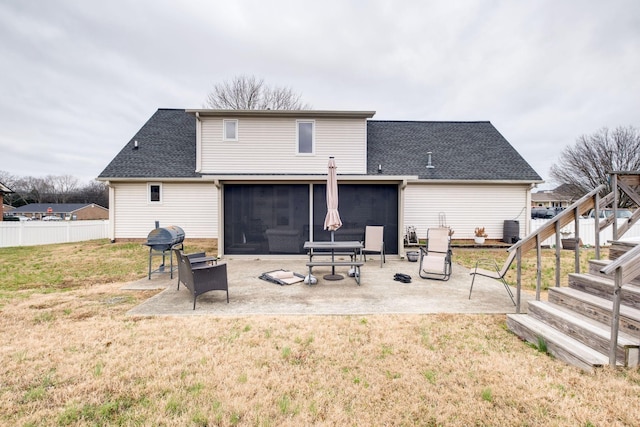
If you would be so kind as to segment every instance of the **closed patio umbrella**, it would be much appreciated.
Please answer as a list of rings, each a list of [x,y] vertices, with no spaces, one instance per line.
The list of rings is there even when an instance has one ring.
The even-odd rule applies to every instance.
[[[324,224],[324,230],[331,230],[331,241],[334,241],[334,232],[342,226],[342,224],[338,210],[338,191],[336,167],[334,157],[329,157],[328,172],[326,188],[326,194],[327,212]]]
[[[342,222],[338,210],[338,189],[336,167],[334,157],[329,157],[328,172],[326,188],[327,213],[325,218],[324,227],[325,230],[329,230],[331,234],[331,241],[334,242],[334,232],[342,226]],[[332,269],[332,274],[323,277],[327,280],[338,280],[343,279],[343,276],[335,274],[335,265]],[[332,262],[334,258],[332,250]]]

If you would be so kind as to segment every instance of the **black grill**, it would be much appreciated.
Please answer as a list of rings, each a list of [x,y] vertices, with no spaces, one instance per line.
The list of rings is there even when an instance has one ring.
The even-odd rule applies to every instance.
[[[149,247],[149,271],[148,278],[151,279],[151,274],[157,272],[165,272],[165,261],[167,254],[170,259],[170,277],[173,278],[173,256],[171,252],[174,248],[179,249],[183,249],[183,243],[185,236],[183,229],[174,225],[160,228],[156,222],[156,228],[149,233],[145,245]],[[152,260],[154,256],[162,256],[162,264],[156,269],[152,271]]]
[[[168,227],[156,228],[148,234],[146,245],[157,251],[163,251],[170,250],[172,247],[183,243],[185,234],[182,228],[173,225]]]

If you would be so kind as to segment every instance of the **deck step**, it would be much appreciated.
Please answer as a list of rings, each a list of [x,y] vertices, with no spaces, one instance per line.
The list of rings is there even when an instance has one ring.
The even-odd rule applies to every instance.
[[[589,347],[577,340],[551,327],[537,319],[527,314],[507,314],[507,325],[510,330],[518,336],[533,344],[537,345],[540,336],[546,344],[547,351],[555,357],[563,361],[586,371],[591,371],[595,368],[601,367],[609,364],[609,357]]]
[[[599,271],[605,267],[612,262],[612,260],[604,259],[593,259],[589,260],[588,267],[588,273],[592,274],[596,276],[607,277],[613,279],[613,274],[607,275]],[[630,281],[631,285],[640,286],[640,276]]]
[[[572,288],[549,288],[548,301],[559,305],[586,316],[601,323],[607,324],[611,324],[612,310],[613,305],[612,301]],[[626,305],[620,305],[620,318],[619,329],[624,332],[636,338],[640,338],[640,310]]]
[[[541,301],[530,301],[528,305],[529,315],[594,349],[603,354],[609,354],[609,347],[611,339],[611,326],[596,321],[588,317],[553,303]],[[638,365],[640,350],[640,339],[631,336],[621,331],[618,335],[617,350],[617,362],[624,366],[633,367]]]
[[[600,275],[577,273],[570,273],[568,276],[568,287],[578,289],[591,294],[610,300],[612,300],[614,285],[614,280],[611,278],[600,274]],[[630,283],[622,286],[621,295],[621,303],[635,308],[640,309],[640,286]]]

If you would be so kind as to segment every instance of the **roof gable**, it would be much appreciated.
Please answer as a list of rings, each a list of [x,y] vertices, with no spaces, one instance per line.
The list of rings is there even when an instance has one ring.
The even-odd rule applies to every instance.
[[[13,191],[9,188],[0,182],[0,193],[3,194],[13,193]]]
[[[422,179],[455,180],[494,180],[543,181],[540,177],[490,122],[427,122],[405,121],[381,121],[369,120],[367,136],[368,174],[376,174],[380,165],[382,174],[393,175],[416,175]],[[431,152],[432,168],[427,168],[428,160],[428,152]]]
[[[154,115],[150,118],[101,173],[98,178],[161,178],[165,177],[188,178],[201,176],[195,172],[196,154],[196,135],[195,116],[183,110],[171,109],[158,109]]]

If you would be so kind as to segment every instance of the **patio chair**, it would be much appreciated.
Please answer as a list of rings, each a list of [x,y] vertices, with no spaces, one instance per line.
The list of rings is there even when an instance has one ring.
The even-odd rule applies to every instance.
[[[363,244],[363,247],[360,252],[361,257],[366,263],[366,253],[379,253],[381,258],[381,269],[386,261],[385,255],[384,234],[384,226],[365,226],[365,236]]]
[[[181,281],[181,275],[180,260],[182,255],[186,255],[190,262],[192,266],[201,266],[206,265],[211,263],[208,261],[213,261],[217,263],[217,257],[207,257],[206,252],[198,252],[187,254],[184,253],[182,249],[174,248],[173,251],[176,257],[176,262],[178,266],[178,274],[177,289],[179,290],[180,285]],[[193,261],[198,260],[200,261]]]
[[[484,276],[502,282],[513,304],[516,305],[512,291],[505,279],[505,276],[514,260],[516,256],[516,251],[511,251],[501,270],[495,260],[483,259],[478,260],[474,269],[469,272],[473,277],[470,288],[469,299],[470,299],[476,275],[477,276]],[[483,265],[491,269],[484,269],[479,267]]]
[[[187,255],[180,253],[179,266],[180,279],[193,295],[193,308],[195,311],[196,302],[196,298],[200,295],[213,290],[221,290],[226,291],[226,295],[227,303],[229,303],[229,298],[227,274],[227,267],[226,263],[209,265],[193,265]]]
[[[450,278],[452,270],[452,252],[450,246],[450,230],[448,227],[428,228],[427,235],[427,241],[426,245],[420,248],[420,255],[419,274],[421,278],[447,281]]]

